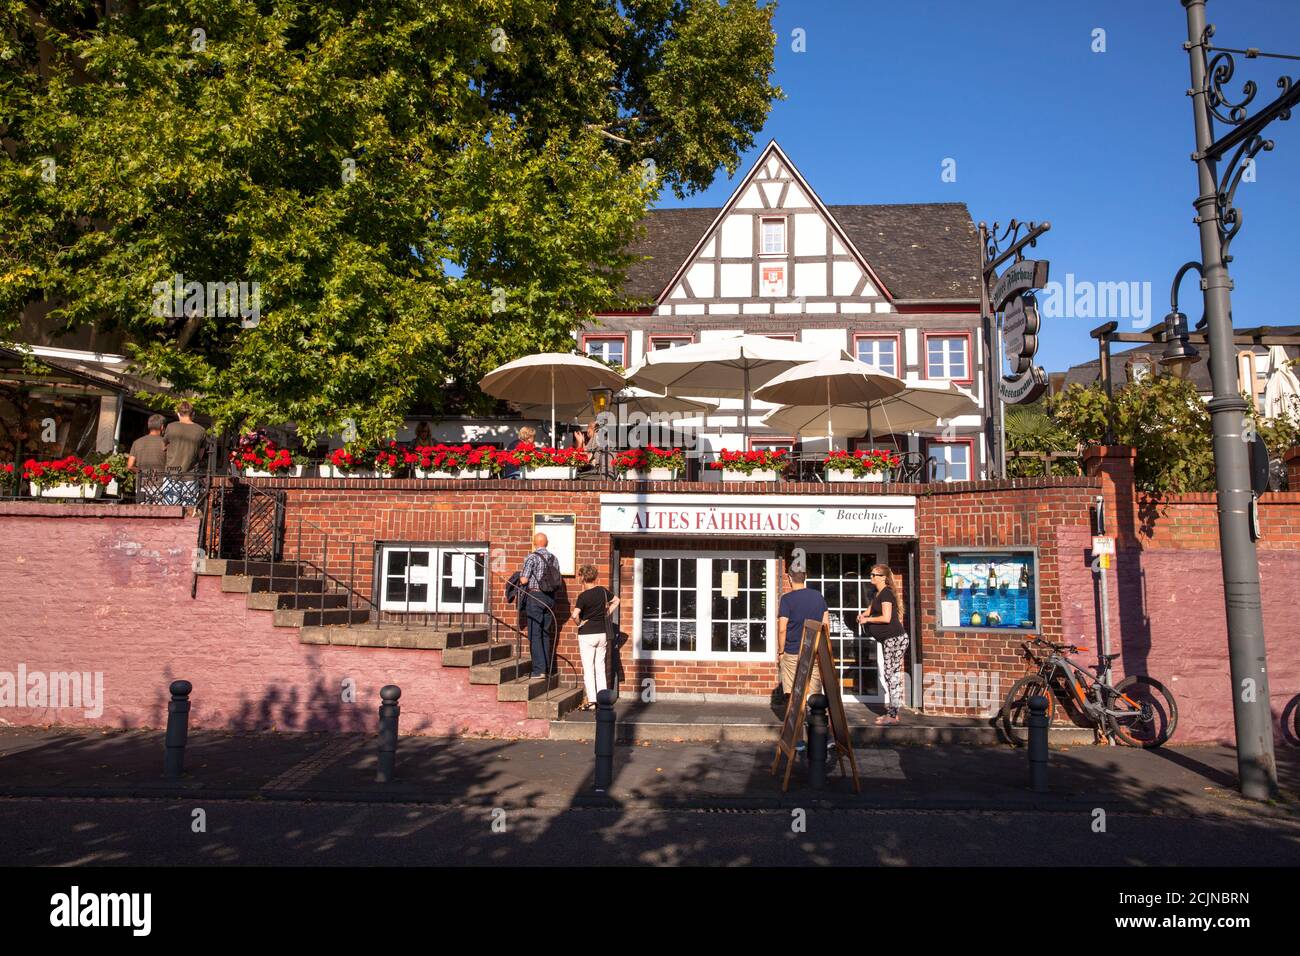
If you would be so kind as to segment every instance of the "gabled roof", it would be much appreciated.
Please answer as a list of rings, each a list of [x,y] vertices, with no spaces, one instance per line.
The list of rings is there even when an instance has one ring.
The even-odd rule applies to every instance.
[[[948,301],[978,301],[980,252],[976,230],[966,206],[960,203],[825,206],[775,141],[770,142],[752,165],[724,206],[651,210],[641,221],[643,235],[628,248],[630,255],[649,257],[631,265],[623,290],[629,298],[651,302],[663,295],[707,235],[743,193],[770,156],[777,156],[802,185],[814,204],[824,209],[870,273],[874,273],[893,300]]]

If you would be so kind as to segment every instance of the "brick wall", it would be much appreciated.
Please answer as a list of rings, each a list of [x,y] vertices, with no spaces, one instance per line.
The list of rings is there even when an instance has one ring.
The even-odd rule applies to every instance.
[[[5,551],[0,566],[0,594],[23,613],[0,645],[0,671],[23,660],[31,669],[104,669],[110,678],[111,725],[154,723],[164,714],[166,681],[183,676],[208,693],[204,713],[228,726],[315,727],[355,719],[333,702],[334,689],[345,675],[357,678],[362,700],[373,702],[380,684],[392,681],[404,686],[404,728],[435,732],[455,728],[525,734],[544,732],[544,725],[522,719],[522,705],[498,705],[493,687],[470,687],[462,671],[440,669],[437,652],[303,646],[292,629],[271,628],[269,613],[246,611],[241,595],[222,595],[215,579],[203,580],[197,603],[188,598],[194,520],[100,509],[117,519],[77,517],[80,506],[27,504],[23,513],[0,512]],[[1089,504],[1102,494],[1119,547],[1111,579],[1112,650],[1123,651],[1118,673],[1146,670],[1170,684],[1182,707],[1179,742],[1231,739],[1231,700],[1226,683],[1226,645],[1214,496],[1188,495],[1156,499],[1133,492],[1131,452],[1105,448],[1089,456],[1089,477],[834,489],[847,494],[915,494],[918,542],[891,542],[887,560],[902,579],[909,612],[919,595],[920,619],[908,621],[923,674],[974,673],[993,675],[1001,694],[1025,671],[1020,635],[991,631],[953,633],[936,628],[937,546],[993,550],[1017,546],[1037,547],[1041,628],[1045,637],[1096,646],[1099,619],[1090,556]],[[508,639],[517,615],[503,600],[502,585],[528,554],[534,512],[572,512],[578,517],[577,564],[594,563],[604,584],[611,580],[614,540],[598,531],[600,493],[627,490],[626,482],[323,481],[286,479],[258,482],[286,493],[286,551],[322,562],[333,575],[371,593],[376,541],[487,543],[492,547],[489,610]],[[1263,496],[1261,559],[1273,705],[1278,714],[1300,690],[1300,657],[1291,641],[1291,593],[1300,568],[1300,492]],[[621,651],[625,693],[637,692],[648,677],[662,693],[768,695],[777,681],[774,662],[634,660],[628,643]],[[637,548],[768,550],[786,558],[793,542],[771,539],[667,538],[620,540],[621,630],[633,631],[633,563]],[[559,608],[561,673],[574,680],[580,670],[575,629],[568,619],[577,584],[569,578]],[[653,483],[646,491],[750,495],[768,490],[756,485]],[[783,494],[826,494],[826,485],[784,483]],[[974,714],[980,709],[942,704],[929,708],[940,713]],[[369,725],[374,711],[368,702],[357,719]]]
[[[222,593],[218,577],[200,577],[197,600],[190,597],[197,518],[130,516],[130,506],[59,506],[47,516],[5,514],[0,520],[0,592],[5,623],[0,641],[0,671],[14,674],[21,663],[29,672],[103,672],[105,708],[97,718],[73,708],[0,708],[0,721],[31,725],[53,723],[121,728],[165,726],[168,683],[183,678],[194,684],[191,726],[238,729],[374,731],[381,685],[394,682],[403,689],[401,726],[404,733],[485,733],[516,736],[544,735],[546,722],[526,719],[524,704],[497,702],[495,686],[470,685],[465,670],[439,667],[440,651],[303,645],[295,628],[273,628],[271,612],[247,609],[245,594]],[[357,703],[342,703],[343,679],[353,680]]]

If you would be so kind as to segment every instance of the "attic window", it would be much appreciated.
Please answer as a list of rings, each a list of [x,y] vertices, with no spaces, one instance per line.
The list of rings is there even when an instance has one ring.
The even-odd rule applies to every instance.
[[[763,255],[783,255],[786,251],[786,222],[784,218],[764,218],[761,223],[761,251]]]

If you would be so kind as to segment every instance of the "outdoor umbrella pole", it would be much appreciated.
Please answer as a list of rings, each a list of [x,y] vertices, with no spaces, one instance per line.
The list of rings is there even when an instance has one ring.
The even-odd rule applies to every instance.
[[[551,413],[551,420],[550,441],[552,448],[557,448],[556,435],[556,416],[555,393],[555,372],[553,367],[550,371]]]
[[[750,407],[750,378],[749,367],[746,363],[743,368],[743,375],[744,379],[743,390],[744,394],[743,407],[744,420],[743,425],[744,451],[749,451]]]

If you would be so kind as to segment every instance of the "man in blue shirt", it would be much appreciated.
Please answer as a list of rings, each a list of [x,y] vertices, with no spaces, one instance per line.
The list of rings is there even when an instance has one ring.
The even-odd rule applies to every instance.
[[[782,595],[779,605],[778,620],[779,673],[784,693],[788,696],[791,692],[799,653],[804,624],[808,620],[819,621],[829,628],[829,612],[827,603],[819,591],[806,586],[806,572],[802,570],[790,570],[788,575],[791,582],[791,589]],[[818,668],[814,661],[808,695],[821,693],[822,687]]]

